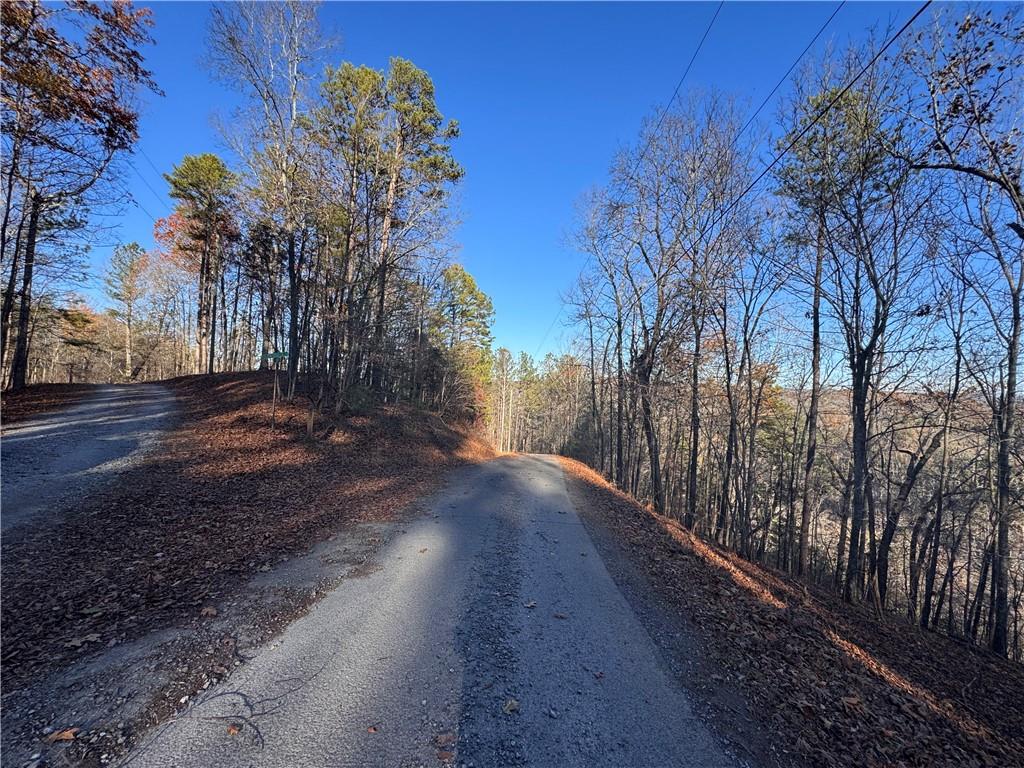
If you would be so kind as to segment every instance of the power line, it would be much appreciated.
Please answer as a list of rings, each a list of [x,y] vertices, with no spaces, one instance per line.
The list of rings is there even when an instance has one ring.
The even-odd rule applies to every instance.
[[[797,57],[786,72],[778,81],[754,112],[743,125],[737,134],[736,139],[743,134],[777,91],[788,78],[797,65],[813,46],[824,31],[843,7],[845,6],[847,0],[842,0],[803,50]]]
[[[692,67],[694,62],[702,47],[724,4],[724,0],[721,0],[706,28],[680,79],[676,85],[672,95],[661,114],[653,134],[656,135],[661,126],[663,121],[671,107],[674,103],[683,84]],[[642,159],[643,154],[650,145],[649,140],[634,166],[638,166]]]
[[[917,19],[931,4],[934,0],[926,0],[908,20],[862,68],[816,116],[813,120],[798,133],[780,153],[775,156],[772,160],[744,190],[722,213],[708,228],[709,230],[734,208],[746,194],[750,192],[759,182],[820,120],[824,115],[840,101],[853,86],[881,57],[888,49]]]
[[[154,225],[156,225],[156,219],[142,204],[136,197],[129,192],[130,197],[132,202],[140,209],[153,221]]]
[[[163,178],[163,174],[158,170],[156,166],[148,155],[141,146],[135,147],[141,155],[142,155],[154,172],[158,177]]]
[[[631,174],[635,174],[654,137],[657,133],[669,111],[677,98],[680,90],[723,7],[725,0],[720,0],[718,5],[673,91],[670,98],[659,116],[655,129],[649,136],[646,142],[635,160]],[[560,318],[565,306],[565,302],[560,302],[557,312],[544,334],[534,353],[535,359],[554,327]],[[583,266],[583,271],[588,267],[591,258],[588,253]]]
[[[547,328],[543,336],[534,353],[533,357],[536,358],[547,338],[560,318],[564,307],[564,302],[560,302],[559,307],[552,321]]]
[[[145,185],[154,196],[168,211],[173,213],[173,211],[164,199],[154,188],[143,175],[129,156],[128,162]],[[138,152],[146,161],[158,178],[163,178],[162,174],[157,168],[153,161],[141,146],[136,146],[133,150]]]
[[[142,174],[138,169],[136,165],[129,160],[129,164],[135,172],[138,177],[160,203],[171,212],[171,209],[159,194]]]
[[[737,206],[790,150],[835,106],[856,83],[881,57],[892,45],[916,20],[932,4],[933,0],[926,0],[895,34],[891,37],[844,87],[817,114],[812,121],[799,132],[782,151],[775,155],[771,161],[719,215],[706,227],[699,232],[694,242],[699,242]],[[634,308],[649,292],[653,286],[648,285],[629,305]],[[696,250],[691,243],[690,250]]]

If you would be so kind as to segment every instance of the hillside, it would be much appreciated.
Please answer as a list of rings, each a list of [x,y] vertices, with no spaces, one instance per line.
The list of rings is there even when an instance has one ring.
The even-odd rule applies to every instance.
[[[607,483],[600,475],[577,461],[562,459],[575,504],[595,538],[610,530],[613,543],[641,565],[639,579],[666,611],[681,614],[700,639],[703,658],[687,659],[686,664],[707,664],[720,671],[699,682],[700,687],[734,689],[769,732],[774,764],[818,766],[1013,766],[1024,762],[1024,667],[937,634],[923,632],[891,615],[880,621],[867,607],[846,605],[830,593],[810,589],[786,575],[758,566],[695,538],[673,521],[656,515]],[[741,729],[739,713],[716,690],[710,702],[720,721]]]
[[[446,468],[491,457],[492,451],[466,427],[448,426],[435,416],[399,407],[383,407],[317,425],[315,437],[307,436],[308,401],[300,396],[292,403],[277,403],[277,428],[271,428],[272,378],[264,373],[184,377],[164,383],[178,396],[178,422],[156,447],[120,475],[117,483],[86,499],[53,525],[20,527],[4,535],[3,673],[6,692],[84,657],[165,627],[195,625],[216,610],[209,608],[240,594],[250,579],[360,523],[400,520],[413,501],[438,485]],[[57,387],[48,387],[42,399],[30,387],[25,402],[55,404],[82,396],[79,389],[70,390],[62,400]],[[285,613],[300,610],[312,594],[305,586]]]
[[[686,734],[720,764],[774,766],[1013,766],[1024,752],[1024,669],[1012,662],[855,606],[700,541],[669,519],[654,515],[580,463],[563,458],[566,494],[554,459],[513,454],[489,463],[495,452],[467,426],[446,424],[431,414],[389,405],[316,423],[308,434],[309,400],[278,404],[272,426],[271,375],[252,373],[186,377],[156,385],[175,405],[165,433],[110,483],[53,518],[5,530],[3,560],[4,750],[19,761],[42,748],[46,760],[98,766],[180,724],[204,719],[184,715],[220,702],[239,668],[244,685],[277,686],[276,659],[303,661],[305,637],[333,636],[320,651],[336,677],[313,675],[320,687],[363,685],[368,663],[397,704],[383,717],[376,702],[349,713],[344,732],[374,734],[380,721],[403,730],[441,763],[516,764],[531,738],[553,750],[596,723],[573,759],[592,760],[595,744],[623,745],[640,754],[687,748],[672,720],[692,705],[702,725],[688,719]],[[43,396],[27,391],[25,417],[63,405],[70,424],[115,406],[85,390],[51,387]],[[409,668],[361,656],[359,634],[367,621],[418,661]],[[437,713],[421,735],[408,707],[437,700]],[[205,733],[209,749],[243,729],[234,720]],[[438,658],[447,672],[467,675],[461,691],[431,677]],[[408,673],[430,678],[411,704],[394,693],[408,689]],[[308,718],[298,700],[281,705],[284,718]],[[651,701],[672,702],[663,722],[654,723]],[[307,726],[320,735],[342,727],[333,722]],[[194,737],[186,730],[176,737],[188,752]],[[337,646],[355,656],[335,665]],[[472,464],[471,474],[446,470]]]

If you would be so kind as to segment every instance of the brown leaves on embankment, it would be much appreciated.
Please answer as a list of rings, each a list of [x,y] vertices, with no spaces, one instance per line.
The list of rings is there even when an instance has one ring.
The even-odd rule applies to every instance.
[[[4,392],[0,398],[0,417],[4,426],[25,420],[32,417],[77,404],[97,390],[98,385],[88,384],[42,384],[31,386],[19,392]]]
[[[739,682],[756,710],[763,713],[777,745],[812,766],[907,766],[1006,767],[1024,765],[1024,667],[935,634],[926,633],[892,615],[880,621],[863,607],[845,605],[829,593],[808,589],[793,579],[748,562],[697,539],[675,522],[656,516],[613,487],[591,469],[573,460],[562,460],[565,469],[589,503],[580,512],[609,527],[649,573],[651,587],[668,606],[683,610],[700,632],[709,656]]]
[[[491,457],[490,448],[465,429],[450,428],[433,415],[395,407],[383,407],[370,414],[317,424],[315,438],[306,436],[309,401],[298,396],[294,403],[278,403],[276,428],[271,428],[272,377],[256,373],[188,377],[168,383],[179,393],[180,422],[142,462],[126,470],[111,488],[83,501],[82,506],[52,526],[17,529],[5,535],[2,568],[3,673],[5,688],[12,690],[32,675],[157,628],[202,620],[202,611],[251,577],[355,522],[392,519],[440,480],[446,467]]]

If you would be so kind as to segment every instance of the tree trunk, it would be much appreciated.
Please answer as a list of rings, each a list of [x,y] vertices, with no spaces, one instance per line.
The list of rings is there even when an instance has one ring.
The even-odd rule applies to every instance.
[[[289,315],[288,383],[287,396],[290,401],[294,397],[297,380],[300,351],[300,266],[295,231],[288,232],[287,247],[287,268],[289,283]]]
[[[840,516],[841,520],[840,527],[840,533],[837,548],[837,556],[834,583],[837,590],[841,590],[845,573],[844,554],[847,546],[850,500],[850,493],[852,485],[852,464],[843,483],[843,489],[841,499]]]
[[[800,536],[797,569],[798,576],[804,577],[808,566],[810,517],[811,513],[811,484],[817,449],[817,422],[819,403],[820,377],[820,318],[821,284],[824,250],[823,237],[823,225],[819,216],[812,305],[812,376],[810,400],[806,426],[807,430],[807,444],[802,491],[800,526]]]
[[[11,387],[14,390],[24,389],[27,384],[29,349],[29,325],[32,299],[31,295],[39,217],[41,213],[42,199],[38,194],[32,194],[31,199],[29,219],[25,250],[25,259],[23,273],[18,322],[18,333],[12,362]]]
[[[131,304],[129,303],[126,308],[125,323],[125,362],[124,375],[129,378],[133,369],[132,360],[132,325],[133,321]]]
[[[993,569],[995,592],[995,611],[991,647],[993,651],[1005,656],[1008,648],[1010,530],[1011,492],[1011,464],[1010,459],[1011,445],[1014,438],[1018,360],[1021,336],[1021,296],[1018,290],[1013,297],[1011,322],[1008,343],[1005,396],[1001,404],[1002,412],[998,420],[997,481],[996,536]]]
[[[647,447],[650,470],[652,494],[655,510],[659,514],[665,514],[665,498],[661,475],[660,451],[650,394],[650,364],[645,361],[637,373],[637,377],[640,390],[640,399],[643,425]]]
[[[6,362],[11,328],[11,318],[13,313],[21,251],[20,243],[25,222],[25,218],[23,215],[19,224],[11,259],[10,271],[4,291],[0,313],[0,361]]]
[[[700,431],[699,396],[699,369],[700,363],[702,320],[698,318],[695,309],[693,317],[693,328],[694,332],[693,351],[690,387],[690,434],[689,457],[687,480],[687,503],[684,521],[685,526],[692,530],[695,524],[697,514],[699,441]]]
[[[624,410],[625,390],[623,352],[623,323],[620,303],[616,291],[616,355],[617,361],[616,382],[617,386],[616,403],[616,440],[615,463],[615,484],[620,489],[624,487],[625,472],[624,465]]]
[[[843,589],[844,600],[851,602],[860,596],[863,572],[862,555],[864,525],[867,508],[867,476],[869,456],[868,449],[867,404],[869,390],[868,373],[871,363],[860,354],[853,364],[852,409],[853,433],[852,442],[852,482],[849,550]]]

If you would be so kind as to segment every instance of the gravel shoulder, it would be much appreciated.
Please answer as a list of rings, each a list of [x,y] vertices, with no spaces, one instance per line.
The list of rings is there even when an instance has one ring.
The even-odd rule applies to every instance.
[[[585,475],[574,472],[571,464],[565,463],[567,488],[581,520],[620,590],[624,595],[680,685],[687,690],[696,710],[719,739],[751,765],[778,768],[792,765],[792,758],[774,745],[769,733],[739,686],[736,674],[711,657],[701,629],[676,600],[666,599],[665,586],[650,566],[682,552],[681,547],[669,546],[668,552],[663,549],[665,542],[641,540],[624,535],[602,495],[603,487],[591,484]],[[637,508],[634,514],[646,514]]]
[[[7,391],[0,394],[0,421],[3,429],[41,415],[46,415],[67,408],[88,398],[105,385],[95,384],[34,384],[18,392]]]
[[[0,460],[3,468],[1,528],[6,535],[15,527],[26,524],[35,525],[62,514],[100,487],[113,481],[120,472],[140,460],[174,422],[177,414],[176,398],[172,391],[159,385],[101,386],[68,408],[36,415],[6,427],[0,440]]]

